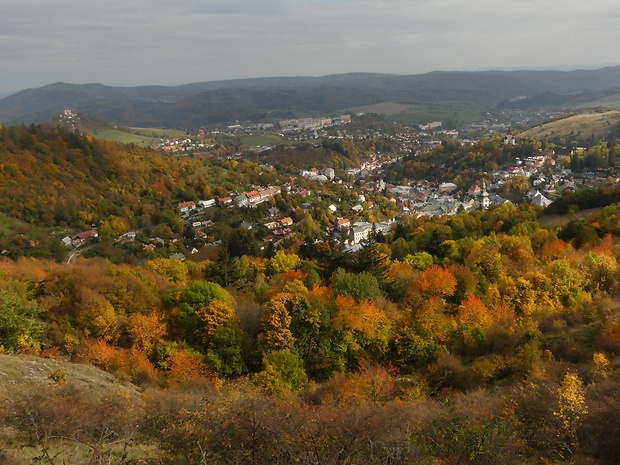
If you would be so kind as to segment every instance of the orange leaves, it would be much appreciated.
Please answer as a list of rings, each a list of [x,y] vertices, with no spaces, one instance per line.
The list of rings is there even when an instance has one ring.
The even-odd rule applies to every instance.
[[[380,403],[388,401],[394,398],[396,393],[395,377],[398,371],[392,366],[384,367],[366,359],[362,359],[358,371],[354,373],[335,375],[323,389],[333,398],[340,403],[359,405],[367,402]]]
[[[432,265],[425,270],[413,285],[418,292],[427,297],[435,296],[446,297],[452,296],[456,290],[457,282],[456,278],[447,270],[437,265]]]
[[[387,348],[389,327],[389,323],[385,314],[376,308],[374,304],[370,301],[363,301],[358,303],[352,298],[338,295],[335,301],[336,313],[332,321],[332,325],[334,329],[342,333],[351,344],[376,351],[381,353]]]
[[[493,316],[482,301],[477,297],[472,294],[470,294],[468,298],[460,305],[457,315],[457,322],[460,324],[466,325],[472,328],[480,326],[478,327],[486,328],[492,324],[493,320]]]
[[[562,240],[558,239],[545,244],[541,253],[542,256],[553,260],[557,260],[565,257],[568,249],[568,244]]]
[[[332,291],[328,287],[322,286],[318,284],[315,284],[308,294],[308,301],[316,299],[320,302],[327,303],[331,299],[332,295]]]
[[[47,265],[51,266],[51,264],[30,258],[21,257],[16,261],[6,259],[0,260],[0,275],[5,274],[14,279],[32,283],[38,283],[42,281],[46,278],[48,273],[41,267]]]
[[[143,351],[136,347],[128,351],[126,349],[116,348],[110,345],[102,339],[94,341],[86,341],[80,348],[78,359],[95,365],[108,372],[116,374],[122,374],[138,382],[147,379],[157,379],[157,371],[153,365],[148,359]]]
[[[284,292],[294,294],[306,294],[308,291],[303,282],[307,278],[308,274],[300,270],[289,270],[273,277],[269,283],[270,289],[263,294],[263,300],[270,300],[279,293]]]
[[[206,380],[210,379],[210,374],[207,366],[200,355],[184,350],[177,350],[171,354],[167,361],[168,373],[168,382],[176,384],[184,384],[201,380]]]
[[[607,233],[598,245],[592,249],[592,252],[599,254],[606,254],[613,257],[613,249],[616,242],[612,234]]]

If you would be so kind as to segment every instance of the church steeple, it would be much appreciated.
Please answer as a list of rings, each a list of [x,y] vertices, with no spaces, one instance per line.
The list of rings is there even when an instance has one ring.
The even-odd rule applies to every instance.
[[[489,206],[489,198],[488,193],[486,189],[486,185],[484,181],[483,180],[482,187],[482,207],[483,209],[487,209]]]

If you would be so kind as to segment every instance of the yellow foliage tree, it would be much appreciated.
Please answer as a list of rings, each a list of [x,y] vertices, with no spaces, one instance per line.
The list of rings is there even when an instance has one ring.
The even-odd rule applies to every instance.
[[[236,315],[234,311],[226,302],[217,299],[212,301],[206,306],[196,311],[196,316],[199,323],[199,327],[197,330],[198,335],[204,344],[209,344],[218,328],[228,323],[235,322],[236,320]]]
[[[134,313],[127,319],[127,330],[134,345],[140,347],[147,355],[156,347],[163,342],[163,338],[166,332],[165,327],[160,321],[158,317],[154,312],[149,315],[144,315],[140,313]]]
[[[152,272],[166,277],[170,281],[174,283],[183,283],[186,281],[188,272],[186,265],[182,261],[160,258],[149,261],[146,264],[146,268]]]
[[[258,336],[257,341],[260,351],[267,352],[291,349],[295,341],[292,332],[290,331],[291,317],[287,308],[287,304],[291,296],[285,293],[280,293],[266,303],[261,321],[262,331]]]
[[[576,433],[577,427],[582,418],[587,412],[587,407],[585,404],[585,389],[582,381],[577,373],[571,372],[566,374],[558,391],[558,399],[557,409],[554,413],[561,420],[563,437],[567,448],[571,455],[576,445]]]
[[[354,298],[338,295],[335,301],[336,312],[332,322],[333,328],[340,333],[343,343],[349,351],[356,352],[361,348],[376,354],[383,354],[387,349],[390,328],[388,319],[383,311],[379,310],[372,301],[364,301],[357,303]]]
[[[79,324],[91,335],[102,338],[107,341],[112,341],[118,339],[119,320],[114,308],[110,302],[102,296],[94,292],[85,290],[82,302],[83,307],[79,313],[77,319]]]
[[[595,352],[593,355],[593,361],[594,365],[592,369],[592,375],[594,379],[601,380],[605,380],[609,375],[611,370],[610,367],[610,362],[607,356],[602,352]]]
[[[301,259],[295,254],[288,254],[283,250],[279,250],[275,255],[269,262],[269,271],[273,275],[296,269],[300,265]]]

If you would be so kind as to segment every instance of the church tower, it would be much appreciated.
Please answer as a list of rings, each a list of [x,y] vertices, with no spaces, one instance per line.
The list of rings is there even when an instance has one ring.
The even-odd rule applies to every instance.
[[[483,180],[482,187],[482,208],[484,209],[488,209],[489,205],[489,197],[488,193],[486,189],[486,185],[484,181]]]

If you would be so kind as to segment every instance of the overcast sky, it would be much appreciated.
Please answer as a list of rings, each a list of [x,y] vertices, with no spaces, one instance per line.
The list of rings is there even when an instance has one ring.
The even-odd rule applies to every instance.
[[[403,74],[416,74],[436,70],[476,69],[553,68],[564,65],[590,67],[606,64],[620,64],[620,2],[606,0],[189,0],[2,0],[0,20],[0,92],[15,91],[59,82],[86,83],[98,82],[108,85],[173,85],[210,80],[273,76],[322,75],[357,71]]]

